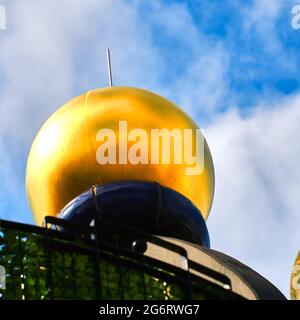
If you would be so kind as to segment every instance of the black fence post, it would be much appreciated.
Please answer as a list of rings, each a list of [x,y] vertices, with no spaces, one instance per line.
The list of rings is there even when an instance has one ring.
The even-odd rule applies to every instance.
[[[99,250],[100,252],[99,245],[99,238],[98,234],[99,226],[99,219],[95,214],[94,227],[94,232],[95,240],[94,238],[95,244],[95,277],[96,293],[97,299],[102,299],[101,281],[100,272],[100,263]]]
[[[48,228],[47,218],[46,216],[45,223],[44,233],[45,239],[45,249],[46,259],[47,275],[46,279],[47,293],[50,300],[54,300],[54,290],[53,286],[52,269],[52,256],[50,240]]]

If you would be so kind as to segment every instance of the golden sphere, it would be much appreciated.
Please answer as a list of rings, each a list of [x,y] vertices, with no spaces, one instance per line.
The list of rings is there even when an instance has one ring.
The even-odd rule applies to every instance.
[[[290,284],[290,292],[291,300],[300,300],[300,251],[299,251],[292,269]]]
[[[90,91],[68,102],[54,113],[41,128],[33,143],[28,159],[26,174],[26,189],[31,208],[37,223],[41,225],[46,215],[56,216],[61,209],[70,201],[94,185],[99,185],[110,182],[130,180],[156,181],[162,185],[176,190],[192,201],[200,210],[204,218],[207,218],[212,204],[214,189],[214,170],[211,156],[206,140],[204,144],[204,167],[200,174],[192,175],[186,175],[187,164],[173,161],[168,164],[158,163],[119,163],[114,164],[110,163],[100,164],[97,158],[100,144],[108,141],[99,142],[99,130],[107,128],[116,133],[116,152],[117,160],[120,154],[119,148],[124,139],[120,132],[120,122],[127,121],[127,132],[140,127],[151,136],[151,129],[193,129],[192,151],[196,150],[196,143],[195,132],[198,127],[183,111],[174,104],[160,96],[145,90],[126,87],[112,87]],[[127,152],[133,145],[133,141],[127,141]],[[180,151],[174,149],[173,159]],[[151,151],[150,143],[147,147]]]

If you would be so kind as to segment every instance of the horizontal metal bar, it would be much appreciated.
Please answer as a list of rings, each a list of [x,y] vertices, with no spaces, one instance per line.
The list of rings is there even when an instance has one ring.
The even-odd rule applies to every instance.
[[[231,282],[229,278],[227,276],[216,271],[208,268],[205,266],[198,264],[191,260],[189,260],[189,262],[190,270],[194,270],[209,277],[222,283],[225,285],[229,285],[231,289]]]

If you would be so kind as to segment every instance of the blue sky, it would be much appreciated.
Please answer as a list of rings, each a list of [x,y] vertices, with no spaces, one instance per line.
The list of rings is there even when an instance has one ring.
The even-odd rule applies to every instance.
[[[179,105],[191,115],[204,130],[213,155],[216,171],[216,192],[214,204],[208,222],[213,248],[228,253],[249,265],[268,278],[288,296],[290,269],[300,245],[299,230],[300,216],[298,210],[300,171],[299,159],[300,117],[300,31],[291,28],[292,8],[298,2],[293,0],[227,1],[208,0],[196,1],[132,1],[66,0],[42,1],[0,0],[7,10],[7,29],[0,34],[0,218],[34,223],[27,203],[24,184],[26,160],[33,139],[41,125],[58,107],[70,99],[90,89],[107,85],[105,49],[111,47],[115,84],[146,88],[165,96]]]

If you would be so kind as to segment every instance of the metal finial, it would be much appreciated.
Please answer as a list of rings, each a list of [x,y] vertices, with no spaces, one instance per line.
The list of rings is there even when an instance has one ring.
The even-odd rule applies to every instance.
[[[109,86],[111,87],[113,86],[112,79],[111,63],[110,52],[109,47],[107,50],[107,62],[108,68],[109,82]]]

